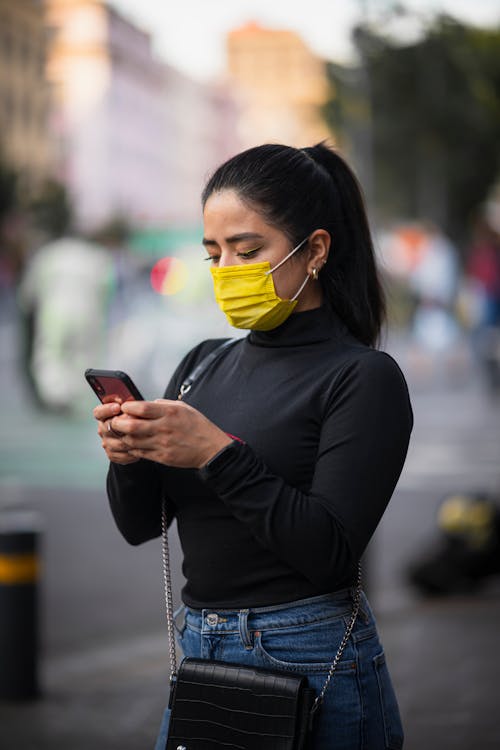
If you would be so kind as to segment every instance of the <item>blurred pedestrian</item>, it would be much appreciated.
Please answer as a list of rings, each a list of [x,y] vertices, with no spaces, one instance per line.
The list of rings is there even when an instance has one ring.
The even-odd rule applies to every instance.
[[[460,279],[460,270],[457,250],[448,237],[434,223],[426,222],[420,244],[418,258],[409,276],[409,287],[414,297],[415,305],[411,327],[412,339],[414,346],[412,354],[413,367],[418,375],[423,375],[424,380],[437,376],[443,365],[447,377],[454,378],[465,369],[466,364],[461,346],[461,329],[456,316],[456,305]]]
[[[427,224],[425,235],[420,247],[419,259],[410,276],[410,286],[416,297],[418,306],[414,319],[414,334],[417,340],[430,350],[439,352],[449,347],[456,337],[456,324],[453,309],[458,287],[459,272],[456,249],[451,242],[435,225]]]
[[[500,392],[500,237],[498,233],[486,218],[481,218],[476,224],[473,241],[469,253],[467,265],[467,276],[474,283],[475,307],[476,313],[472,332],[473,342],[473,348],[488,386],[492,392]]]
[[[215,172],[203,191],[205,245],[218,304],[233,326],[251,331],[223,352],[180,401],[179,388],[188,373],[222,342],[206,340],[185,356],[167,387],[163,401],[100,405],[94,411],[102,444],[111,462],[107,485],[111,507],[120,531],[134,545],[160,535],[162,498],[166,499],[169,519],[176,517],[184,555],[184,622],[178,633],[183,654],[304,674],[317,695],[324,685],[358,593],[362,608],[315,722],[313,747],[317,750],[402,747],[403,735],[398,708],[372,612],[364,595],[356,589],[358,563],[395,489],[405,459],[412,423],[412,413],[405,379],[393,358],[375,348],[384,308],[362,196],[353,173],[338,154],[321,144],[301,150],[275,144],[255,147],[232,158]],[[156,748],[164,748],[169,716],[167,709]]]
[[[107,310],[113,287],[113,265],[109,253],[100,246],[75,237],[65,237],[50,242],[39,248],[27,264],[18,291],[18,299],[24,323],[26,373],[39,407],[56,412],[74,411],[79,409],[79,397],[88,393],[81,375],[90,362],[98,364],[104,356],[106,337]]]

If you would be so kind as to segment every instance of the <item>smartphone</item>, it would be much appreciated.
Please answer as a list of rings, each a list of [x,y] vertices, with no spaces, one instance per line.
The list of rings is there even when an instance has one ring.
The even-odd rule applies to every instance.
[[[103,404],[112,403],[122,403],[133,400],[143,400],[143,397],[138,389],[129,376],[125,372],[119,371],[89,368],[85,372],[85,378],[99,399]]]

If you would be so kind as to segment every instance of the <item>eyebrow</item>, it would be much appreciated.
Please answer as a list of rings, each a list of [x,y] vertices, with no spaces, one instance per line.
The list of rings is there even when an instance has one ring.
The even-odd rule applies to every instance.
[[[257,239],[255,240],[263,240],[264,236],[258,233],[246,232],[241,233],[237,234],[225,238],[225,241],[229,244],[234,244],[240,241]],[[217,245],[218,243],[214,240],[203,238],[202,243],[205,247]]]

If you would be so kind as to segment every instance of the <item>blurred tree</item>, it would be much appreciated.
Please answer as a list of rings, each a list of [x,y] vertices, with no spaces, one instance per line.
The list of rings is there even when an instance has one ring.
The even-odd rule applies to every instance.
[[[133,230],[130,222],[127,216],[120,214],[116,214],[98,228],[89,233],[88,238],[98,243],[111,248],[123,248],[127,243]]]
[[[347,69],[335,64],[328,66],[335,93],[325,108],[326,119],[353,154],[362,182],[368,184],[367,193],[378,220],[383,221],[400,217],[429,219],[437,223],[458,243],[464,240],[471,217],[484,201],[500,172],[500,29],[482,29],[466,26],[447,16],[438,16],[428,24],[417,41],[403,45],[372,24],[359,25],[352,34],[361,59],[358,67]]]
[[[22,240],[22,224],[19,213],[20,206],[19,193],[19,174],[2,158],[0,149],[0,288],[9,285],[18,274],[22,264],[24,248]]]
[[[71,231],[73,219],[73,211],[71,201],[66,186],[51,177],[44,181],[34,197],[30,202],[29,209],[35,226],[51,238],[61,237]]]
[[[0,225],[1,225],[6,216],[17,206],[17,173],[1,160],[0,161]]]

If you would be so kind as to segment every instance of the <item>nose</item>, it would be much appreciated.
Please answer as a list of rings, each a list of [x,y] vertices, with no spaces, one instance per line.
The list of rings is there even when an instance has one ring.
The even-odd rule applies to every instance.
[[[222,248],[220,252],[220,255],[218,263],[219,268],[229,266],[242,264],[243,260],[239,257],[229,248],[226,249]]]

